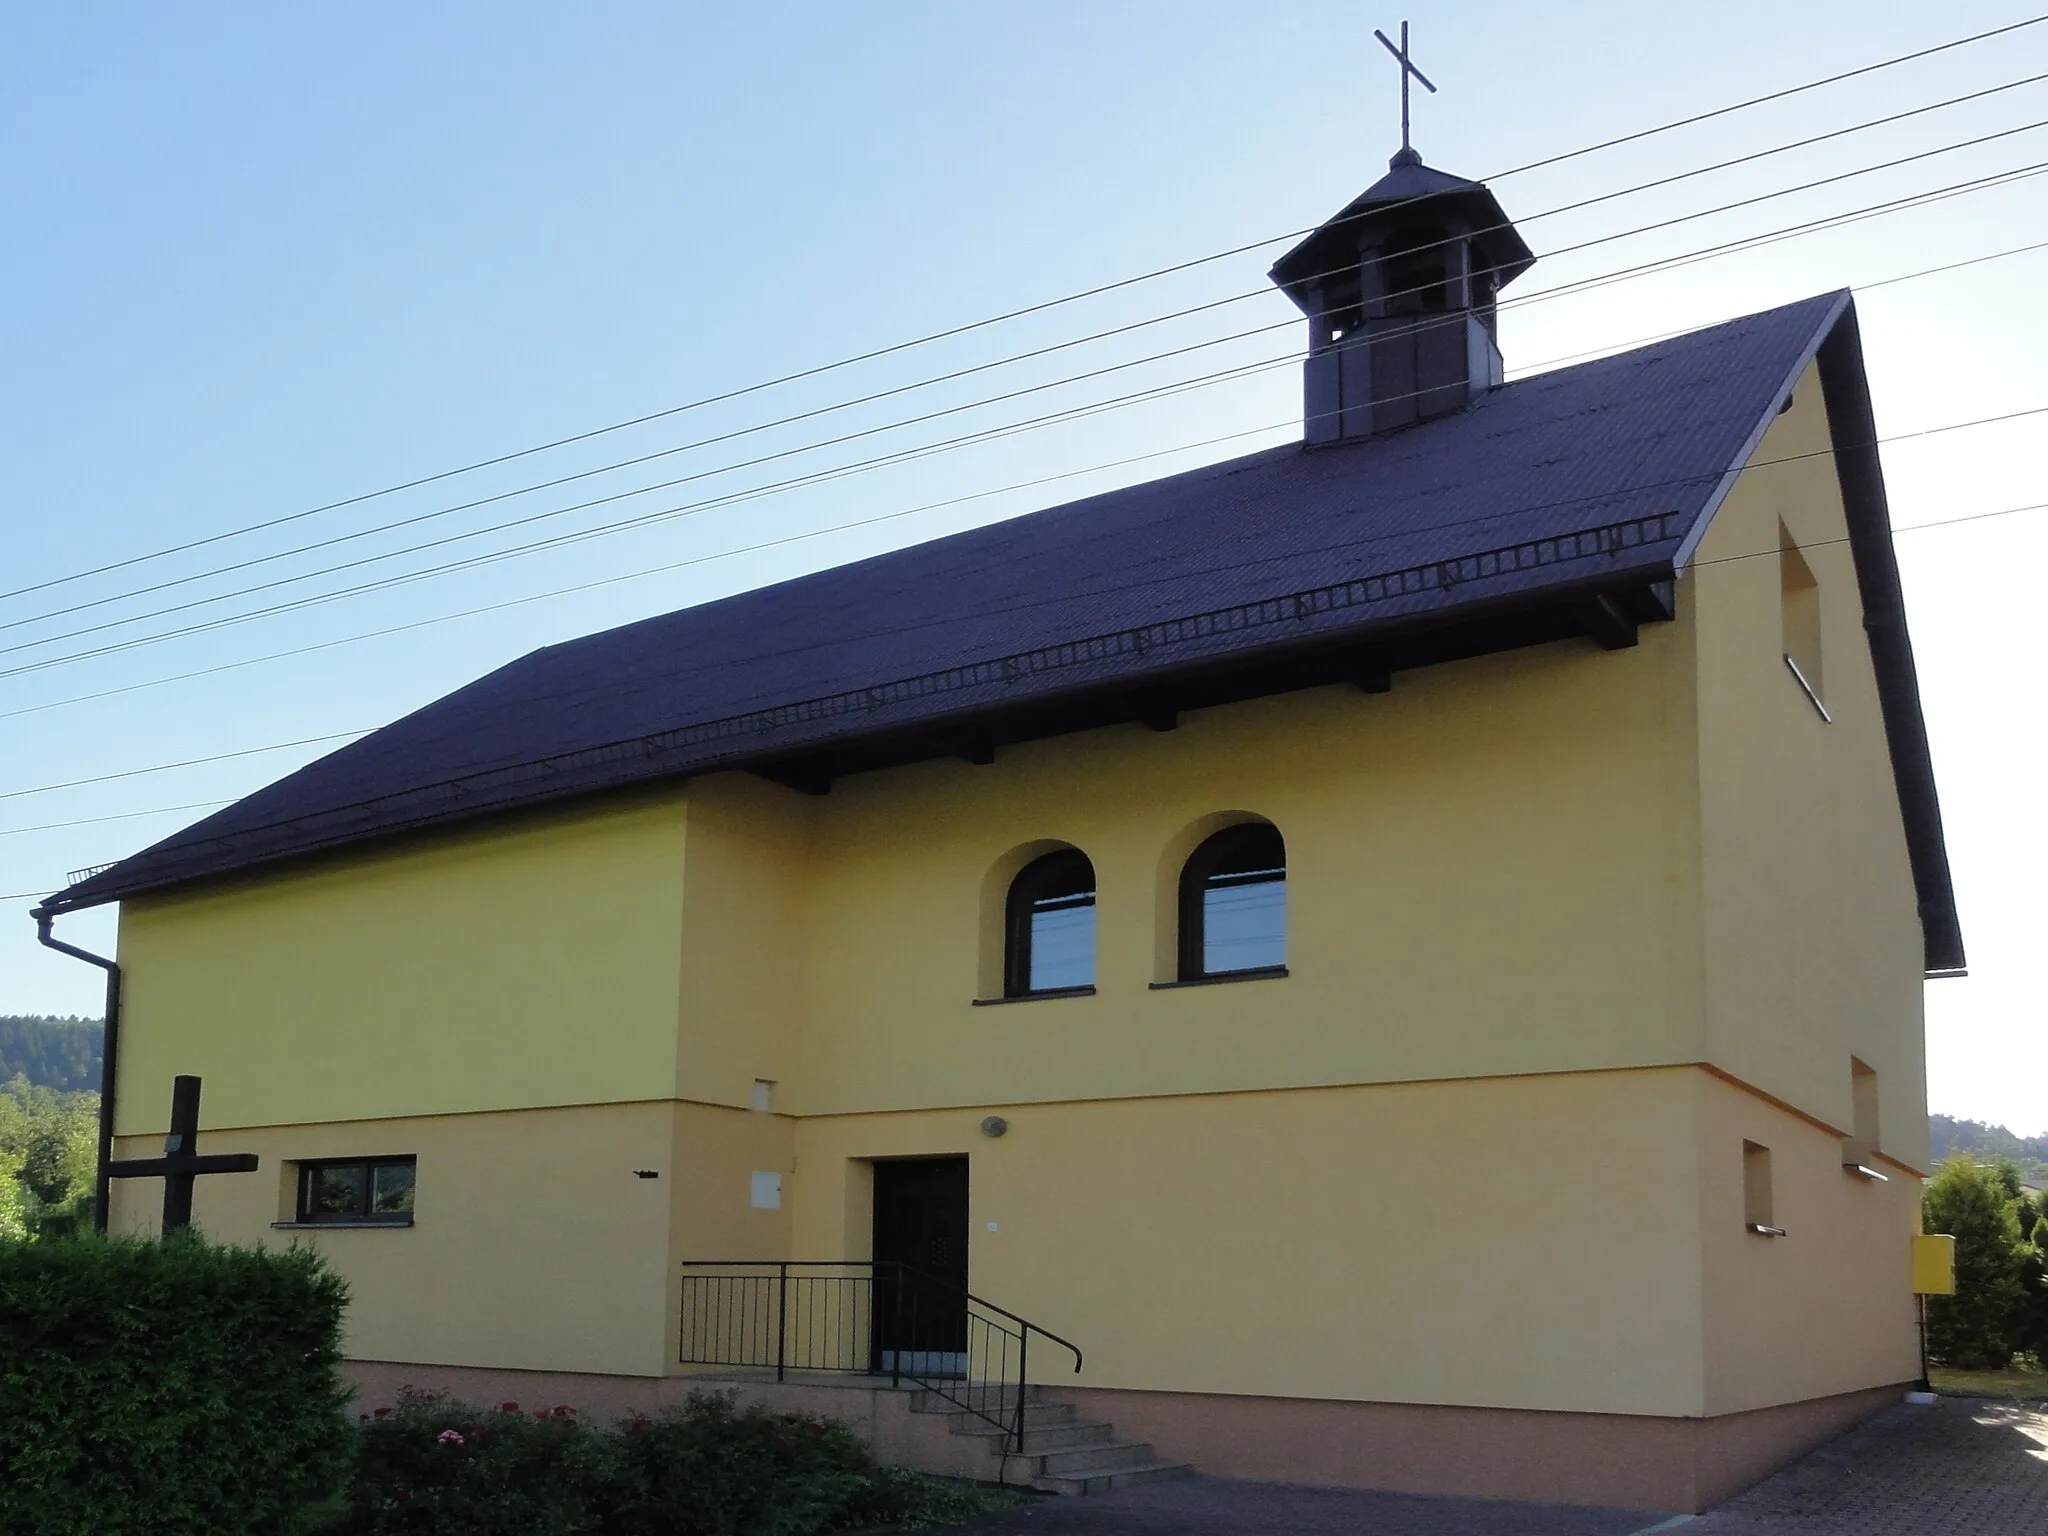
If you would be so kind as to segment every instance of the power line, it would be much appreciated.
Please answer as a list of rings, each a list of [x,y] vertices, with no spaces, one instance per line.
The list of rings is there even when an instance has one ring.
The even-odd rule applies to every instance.
[[[268,661],[295,657],[349,644],[647,577],[984,499],[1285,430],[1296,424],[1293,418],[1284,421],[964,495],[871,517],[830,525],[750,545],[629,572],[255,657],[0,713],[2,720],[216,674]],[[2047,248],[2048,240],[1859,284],[1859,292],[1871,290]],[[1533,366],[1541,368],[1652,343],[1701,328],[1686,327],[1558,358]],[[777,486],[729,495],[707,505],[727,505],[777,490]],[[1298,359],[1291,355],[1276,364],[1259,364],[1259,368],[1290,365]],[[1783,236],[1768,236],[1760,244]]]
[[[2048,510],[2048,502],[2038,502],[1896,526],[1889,530],[1892,535],[1944,529],[2031,512]],[[234,801],[208,801],[156,808],[102,817],[0,830],[1,837],[166,814],[193,809],[214,809]],[[1686,563],[1688,569],[1782,556],[1782,549],[1775,547],[1738,554],[1694,559]],[[1801,547],[1808,549],[1831,547],[1853,542],[1847,535],[1810,541]],[[41,899],[51,891],[33,891],[0,896],[0,902]]]
[[[0,829],[0,838],[160,815],[183,811],[203,809],[209,810],[235,803],[231,800],[212,800],[95,817],[21,827]]]
[[[1947,528],[2035,511],[2048,510],[2048,501],[2028,504],[1905,525],[1890,530],[1893,535]],[[101,821],[129,819],[234,802],[201,802],[194,805],[166,807],[85,821],[50,824],[46,826],[0,830],[0,836],[55,829]],[[1782,551],[1777,546],[1766,549],[1689,561],[1687,569],[1734,563],[1756,559],[1781,557]],[[1810,549],[1849,544],[1852,539],[1842,536],[1812,541],[1801,547]],[[36,891],[0,896],[0,901],[33,900],[49,895],[51,891]]]
[[[1275,291],[1269,284],[1257,288],[1078,337],[799,412],[566,475],[415,514],[270,553],[6,621],[0,623],[1,632],[253,568],[418,524],[670,457],[726,443],[951,382],[1102,341],[1246,301],[1271,297]],[[2038,73],[1988,87],[1715,162],[1532,213],[1489,230],[1472,231],[1469,236],[1451,237],[1415,249],[1425,251],[1453,243],[1455,238],[1465,238],[1532,223],[1564,213],[1573,212],[1745,164],[2011,91],[2048,80],[2048,73]],[[1547,260],[1602,244],[1808,190],[1851,177],[1894,168],[1918,160],[2048,126],[2048,119],[1873,165],[1654,223],[1546,253]],[[1183,348],[1149,355],[1103,370],[1071,376],[953,408],[956,412],[1030,393],[1058,388],[1066,384],[1177,355],[1195,348]],[[673,480],[562,508],[546,515],[556,515],[682,483]],[[1201,346],[1220,345],[1266,330],[1283,329],[1291,322],[1197,344]],[[98,627],[112,627],[179,610],[160,609],[144,615],[131,615]],[[458,537],[474,537],[532,519],[516,519],[468,532]],[[257,586],[198,600],[211,603],[265,588]],[[389,559],[418,548],[434,547],[428,543],[385,552],[371,559]],[[876,433],[931,419],[926,415],[872,429]],[[796,454],[848,440],[839,438],[786,451]],[[765,461],[754,460],[702,473],[713,474],[751,466]],[[264,586],[309,579],[324,572],[312,572],[290,577]],[[23,644],[33,645],[68,636],[46,636]],[[70,636],[91,631],[70,631]],[[324,570],[351,568],[345,565]],[[1510,300],[1508,308],[1520,301]]]
[[[1,679],[256,620],[410,583],[428,577],[476,567],[662,521],[801,486],[842,478],[847,474],[905,462],[937,452],[1013,435],[1018,432],[1098,413],[1103,409],[1150,400],[1194,384],[1217,382],[1293,362],[1298,354],[1290,353],[1269,363],[1245,365],[1199,379],[1156,387],[1106,401],[1057,411],[1044,416],[891,453],[851,465],[800,475],[789,480],[635,516],[609,524],[444,563],[438,566],[378,579],[345,588],[153,634],[41,660],[0,671]],[[745,468],[749,468],[928,421],[1142,365],[1292,326],[1296,321],[1287,321],[1111,366],[1085,374],[930,413],[901,422],[885,424],[818,443],[802,445],[732,465],[714,467],[669,481],[562,508],[552,509],[470,531],[216,595],[167,608],[1,647],[0,654],[45,645],[252,594],[454,543],[595,506]],[[1813,221],[1762,236],[1746,237],[1701,251],[1653,260],[1640,266],[1569,283],[1501,303],[1503,309],[1579,293],[1637,275],[1663,270],[1734,249],[1746,249],[1794,234],[1854,222],[1862,218],[1924,204],[1964,192],[1980,190],[2048,170],[2046,161]],[[1865,172],[1853,171],[1799,187],[1763,195],[1704,212],[1708,214],[1754,203]],[[1689,214],[1614,236],[1588,241],[1570,250],[1582,249],[1706,215]],[[2048,118],[2022,129],[2013,129],[1992,138],[2048,125]],[[1945,150],[1936,150],[1905,158],[1919,159]],[[1900,161],[1865,169],[1886,169]]]
[[[1622,496],[1722,479],[1730,474],[1836,456],[1837,447],[1831,447],[1749,462],[1737,467],[1620,486],[1433,525],[1432,531],[1500,520],[1509,516],[1618,499]],[[329,741],[360,737],[375,728],[365,728],[15,791],[0,793],[0,799],[10,799]],[[1192,576],[1242,569],[1265,561],[1238,561],[1231,564],[1066,593],[1059,597],[980,610],[984,615],[1009,614],[1058,603],[1186,581]],[[1870,446],[1908,441],[2048,414],[2048,406],[2039,406],[1874,438]],[[759,654],[757,660],[797,655],[820,647],[897,636],[955,620],[955,615]],[[529,705],[569,696],[589,698],[626,686],[643,687],[649,683],[693,676],[707,669],[698,667],[635,676],[629,683],[596,688],[580,687],[569,693],[529,695],[522,703]],[[1286,552],[1289,559],[1384,541],[1380,539],[1355,539]]]
[[[361,737],[374,728],[361,728],[169,763],[14,791],[0,792],[0,800],[19,798],[48,792],[146,775],[169,770],[251,756],[301,746]]]
[[[198,548],[521,459],[868,362],[1193,269],[1312,232],[1316,225],[1242,244],[900,342],[496,456],[338,500],[0,593],[4,600]],[[1705,122],[2036,26],[2048,19],[2042,14],[1906,53],[1505,169],[1481,179],[1494,182]]]

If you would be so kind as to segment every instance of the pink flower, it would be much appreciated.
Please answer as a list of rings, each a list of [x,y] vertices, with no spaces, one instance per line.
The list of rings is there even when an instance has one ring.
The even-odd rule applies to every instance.
[[[461,1445],[465,1443],[465,1437],[459,1432],[453,1429],[449,1429],[441,1432],[437,1437],[437,1442],[441,1444]]]

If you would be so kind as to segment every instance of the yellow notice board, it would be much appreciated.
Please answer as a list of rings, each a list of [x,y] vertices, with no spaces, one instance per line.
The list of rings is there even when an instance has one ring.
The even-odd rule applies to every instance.
[[[1924,1295],[1955,1295],[1955,1240],[1952,1235],[1915,1235],[1912,1240],[1912,1260],[1913,1292]]]

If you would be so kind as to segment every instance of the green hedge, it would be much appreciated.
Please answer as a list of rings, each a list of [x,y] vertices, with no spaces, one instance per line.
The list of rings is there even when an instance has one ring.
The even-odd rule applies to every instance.
[[[0,1525],[45,1536],[237,1536],[302,1530],[307,1510],[339,1492],[348,1475],[351,1439],[336,1362],[345,1287],[312,1253],[221,1248],[189,1234],[161,1244],[97,1238],[0,1245]]]

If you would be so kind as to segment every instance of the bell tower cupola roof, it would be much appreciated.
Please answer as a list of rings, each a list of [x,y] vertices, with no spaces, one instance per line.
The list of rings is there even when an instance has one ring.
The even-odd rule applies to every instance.
[[[1496,272],[1496,290],[1525,272],[1536,259],[1486,185],[1429,167],[1411,147],[1394,154],[1386,173],[1282,256],[1270,270],[1270,278],[1306,311],[1302,295],[1333,271],[1358,263],[1361,247],[1381,243],[1374,238],[1397,224],[1452,224],[1463,227],[1480,263]]]

